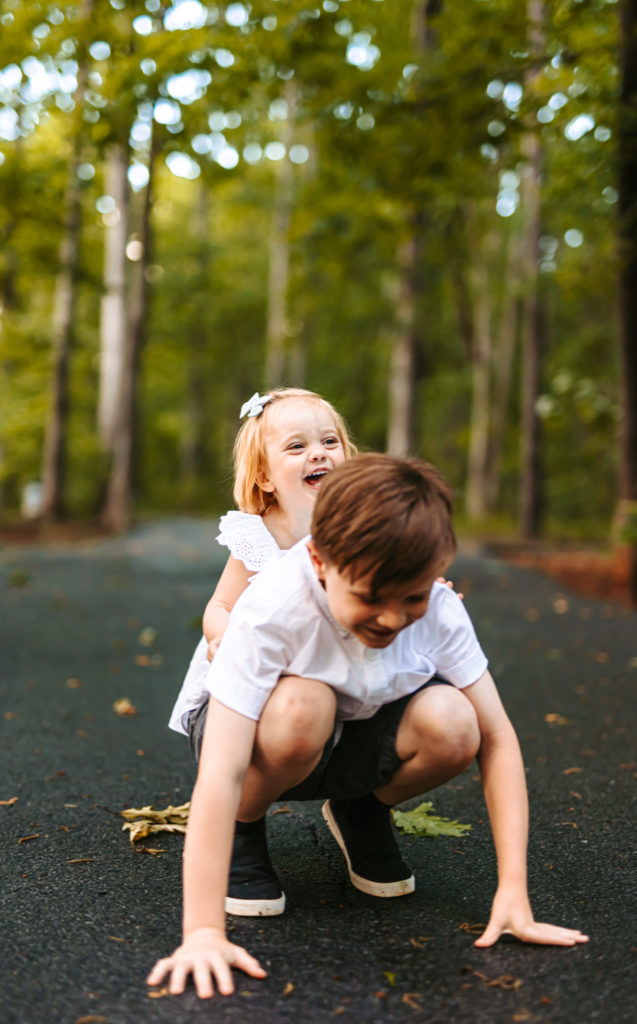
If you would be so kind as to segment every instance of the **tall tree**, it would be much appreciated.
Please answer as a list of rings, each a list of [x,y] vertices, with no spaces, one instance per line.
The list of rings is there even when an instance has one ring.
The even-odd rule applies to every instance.
[[[540,423],[537,410],[537,402],[540,390],[541,346],[541,319],[539,289],[540,189],[542,157],[541,144],[537,123],[528,125],[522,136],[521,144],[525,170],[522,180],[521,197],[526,221],[524,271],[522,381],[520,524],[521,533],[526,539],[537,536],[540,526],[541,504],[540,447]],[[527,0],[528,29],[532,64],[524,77],[526,86],[530,91],[539,74],[543,43],[543,27],[544,7],[543,0]]]
[[[75,122],[72,132],[70,157],[68,163],[63,234],[60,245],[59,266],[56,281],[52,327],[53,368],[50,409],[45,432],[42,472],[42,507],[45,518],[58,519],[63,515],[67,452],[68,379],[73,335],[76,298],[76,282],[78,273],[81,223],[81,192],[78,171],[86,132],[82,117],[87,80],[87,55],[86,36],[93,9],[93,0],[83,0],[81,11],[82,28],[79,43]]]
[[[624,0],[620,9],[620,57],[621,79],[619,122],[619,174],[618,178],[620,262],[619,279],[619,326],[621,361],[621,402],[619,504],[618,515],[620,534],[629,551],[630,577],[633,596],[637,599],[637,0]]]

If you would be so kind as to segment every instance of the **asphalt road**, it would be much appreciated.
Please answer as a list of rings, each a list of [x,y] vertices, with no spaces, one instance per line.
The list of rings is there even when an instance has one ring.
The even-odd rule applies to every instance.
[[[188,799],[195,775],[185,741],[167,731],[166,720],[198,636],[197,623],[221,565],[211,522],[176,520],[141,526],[125,539],[82,543],[72,548],[6,548],[0,559],[0,802],[0,1021],[4,1024],[198,1024],[203,1021],[272,1024],[342,1021],[369,1024],[392,1022],[631,1022],[637,1020],[634,851],[635,839],[637,611],[578,597],[540,576],[464,550],[453,570],[522,743],[531,798],[530,891],[537,918],[586,930],[592,937],[587,947],[560,949],[529,947],[507,938],[490,950],[475,950],[470,930],[486,920],[495,883],[494,857],[476,768],[430,795],[439,814],[474,826],[464,839],[401,838],[404,852],[418,879],[414,896],[380,902],[350,887],[339,851],[321,821],[319,804],[296,804],[269,819],[272,853],[287,891],[288,907],[283,918],[234,921],[232,936],[260,958],[270,973],[263,983],[238,975],[236,996],[199,1003],[192,989],[182,998],[149,995],[143,979],[156,958],[171,951],[179,939],[181,836],[164,834],[132,845],[121,826],[124,806],[180,804]],[[138,713],[120,718],[113,710],[115,700],[128,698]]]

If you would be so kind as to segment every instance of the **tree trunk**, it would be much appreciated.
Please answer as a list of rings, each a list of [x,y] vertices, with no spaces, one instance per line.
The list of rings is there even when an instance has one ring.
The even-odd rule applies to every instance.
[[[124,336],[119,393],[111,450],[111,466],[102,518],[103,524],[109,528],[119,532],[129,529],[132,521],[135,458],[138,429],[138,382],[143,345],[148,314],[148,296],[149,292],[147,271],[150,260],[152,242],[151,233],[151,218],[156,147],[154,137],[151,141],[148,166],[149,178],[144,194],[141,223],[140,238],[142,245],[142,259],[136,264],[131,283],[129,313]]]
[[[388,405],[388,423],[386,449],[389,454],[403,455],[413,451],[415,444],[416,358],[418,334],[417,329],[417,302],[421,287],[420,273],[423,249],[423,211],[408,208],[405,217],[407,235],[398,247],[395,329],[390,370]],[[416,58],[423,58],[432,47],[429,17],[438,11],[438,0],[414,0],[411,11],[410,28],[411,41]]]
[[[100,383],[98,413],[98,428],[101,441],[106,452],[111,453],[113,449],[122,387],[122,377],[126,360],[127,315],[126,310],[126,247],[128,228],[129,191],[127,174],[128,166],[126,147],[116,144],[110,147],[106,157],[105,176],[105,192],[115,200],[115,209],[105,216],[105,242],[103,278],[104,286],[100,315]]]
[[[472,272],[472,302],[474,313],[473,343],[471,356],[472,370],[472,392],[466,498],[466,511],[469,518],[476,519],[483,518],[487,511],[487,499],[486,486],[490,425],[490,406],[492,345],[491,324],[491,311],[486,256],[483,245],[476,243],[471,248],[474,254]]]
[[[268,388],[280,386],[285,382],[286,360],[286,344],[288,325],[289,251],[289,233],[292,209],[293,168],[289,156],[289,149],[292,142],[296,112],[296,85],[291,81],[286,84],[285,97],[287,104],[287,116],[283,126],[282,139],[286,152],[284,158],[276,165],[274,205],[272,215],[269,255],[268,299],[266,338],[265,381]]]
[[[65,196],[65,209],[64,226],[59,255],[59,267],[56,279],[52,328],[53,367],[51,402],[45,430],[42,469],[42,507],[44,518],[58,519],[64,514],[64,495],[67,451],[68,385],[70,357],[72,347],[77,273],[79,258],[81,222],[81,199],[80,182],[77,174],[82,146],[83,124],[78,115],[74,129]],[[87,77],[87,62],[85,52],[79,61],[76,100],[78,111],[82,110]],[[84,0],[82,7],[82,22],[87,25],[92,13],[93,0]]]
[[[194,286],[196,290],[196,302],[192,317],[189,338],[182,452],[182,473],[184,484],[184,495],[187,504],[194,497],[197,481],[201,473],[205,445],[204,432],[207,390],[203,362],[203,357],[209,337],[208,326],[210,297],[209,292],[210,236],[209,195],[208,185],[202,178],[199,188],[192,231],[193,236],[197,241],[197,268]]]
[[[521,144],[526,172],[523,176],[521,186],[521,198],[526,217],[524,274],[522,382],[520,528],[523,538],[533,538],[539,535],[541,508],[540,455],[540,436],[537,406],[540,384],[541,338],[538,265],[540,230],[540,181],[542,157],[540,140],[536,125],[532,126],[522,135]],[[528,0],[527,11],[532,55],[541,53],[542,37],[543,0]],[[526,76],[527,87],[533,88],[533,81],[538,72],[533,67]]]
[[[506,248],[504,277],[506,281],[496,341],[496,349],[493,362],[494,368],[490,445],[487,466],[487,508],[490,513],[496,511],[501,485],[501,470],[508,411],[510,404],[512,375],[514,358],[519,302],[519,242],[517,236],[512,232],[506,236]]]
[[[409,236],[400,246],[397,261],[398,276],[395,303],[395,315],[396,331],[393,342],[389,384],[389,400],[388,429],[386,447],[388,453],[399,456],[411,453],[414,449],[415,431],[415,385],[417,301],[420,289],[419,274],[422,246],[422,238],[420,228],[421,218],[415,214],[409,221],[411,232]]]
[[[625,548],[632,594],[637,601],[637,0],[623,0],[620,12],[620,62],[621,74],[618,189],[619,195],[619,237],[620,259],[619,282],[619,329],[621,368],[621,398],[619,500],[616,518],[619,541]]]

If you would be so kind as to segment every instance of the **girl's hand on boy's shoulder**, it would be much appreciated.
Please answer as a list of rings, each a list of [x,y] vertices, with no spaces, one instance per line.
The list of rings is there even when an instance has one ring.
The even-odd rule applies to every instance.
[[[524,942],[549,945],[568,946],[588,942],[589,937],[578,930],[535,921],[526,893],[521,893],[516,889],[510,890],[502,886],[496,893],[488,925],[484,932],[475,942],[476,947],[490,947],[504,934],[510,934]]]
[[[444,576],[440,576],[436,578],[436,582],[440,583],[446,586],[453,591],[455,589],[453,581],[447,580]],[[458,593],[458,597],[462,600],[464,600],[464,596],[463,593]]]
[[[230,942],[222,930],[214,928],[200,928],[190,933],[172,956],[158,960],[147,978],[147,985],[158,985],[168,977],[168,989],[171,994],[180,994],[184,992],[188,976],[192,976],[198,997],[209,998],[213,995],[215,982],[220,995],[228,995],[234,992],[231,967],[239,968],[255,978],[263,978],[267,974],[258,961],[243,948]]]
[[[214,658],[220,644],[220,638],[216,637],[208,643],[207,660],[211,662]]]

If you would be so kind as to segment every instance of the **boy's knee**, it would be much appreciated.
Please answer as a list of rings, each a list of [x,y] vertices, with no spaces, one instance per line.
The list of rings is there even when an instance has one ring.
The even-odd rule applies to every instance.
[[[299,761],[309,760],[321,750],[333,732],[336,709],[335,693],[327,686],[317,681],[288,677],[280,682],[269,699],[262,721],[264,731],[276,745],[280,753]]]
[[[416,726],[425,749],[437,749],[446,762],[465,767],[474,759],[480,747],[480,731],[476,714],[472,706],[463,694],[454,687],[441,685],[429,690],[430,701],[422,702],[416,710]]]

